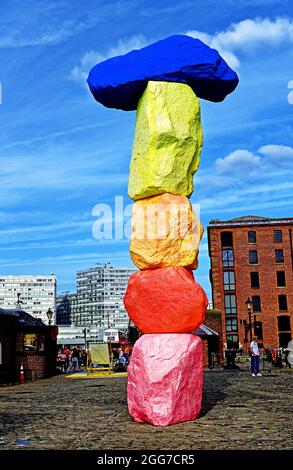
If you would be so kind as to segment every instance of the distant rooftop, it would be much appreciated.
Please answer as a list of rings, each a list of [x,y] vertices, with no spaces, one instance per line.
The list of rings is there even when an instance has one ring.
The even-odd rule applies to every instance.
[[[132,267],[117,267],[113,266],[109,263],[96,263],[96,265],[95,267],[91,267],[86,269],[80,270],[77,271],[77,274],[81,274],[89,272],[102,271],[107,270],[120,271],[125,270],[132,271],[136,271],[136,269]]]
[[[274,224],[272,225],[281,224],[293,224],[293,217],[285,218],[272,218],[250,215],[246,216],[235,218],[226,220],[214,219],[209,222],[209,226],[221,226],[242,225],[261,225]]]

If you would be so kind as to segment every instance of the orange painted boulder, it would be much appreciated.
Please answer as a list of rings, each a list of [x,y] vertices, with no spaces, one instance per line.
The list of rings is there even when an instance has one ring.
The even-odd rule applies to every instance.
[[[135,344],[128,369],[128,380],[127,391],[129,412],[135,421],[141,422],[146,421],[157,426],[165,426],[184,421],[196,419],[201,409],[203,376],[203,362],[202,343],[200,338],[192,334],[154,334],[150,335],[143,335]]]
[[[155,268],[169,266],[184,266],[192,269],[196,269],[198,264],[198,253],[199,245],[203,232],[203,228],[194,212],[190,203],[187,197],[165,193],[161,195],[140,200],[134,203],[132,215],[132,234],[130,246],[130,255],[135,265],[140,269]]]
[[[195,282],[192,271],[181,267],[167,267],[150,270],[145,270],[134,273],[130,278],[124,299],[124,304],[129,316],[136,326],[144,333],[179,333],[192,332],[204,322],[205,314],[208,302],[205,292],[199,284]]]

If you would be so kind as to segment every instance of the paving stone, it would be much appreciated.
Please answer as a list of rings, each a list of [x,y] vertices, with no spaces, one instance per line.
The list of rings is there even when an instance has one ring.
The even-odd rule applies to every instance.
[[[177,449],[256,449],[293,449],[293,440],[289,421],[293,411],[292,384],[292,374],[286,373],[266,374],[259,378],[252,378],[248,371],[237,372],[231,371],[216,370],[204,372],[203,405],[197,421],[186,422],[163,428],[158,428],[148,424],[135,423],[128,414],[126,396],[126,378],[120,378],[81,380],[70,380],[60,376],[22,385],[0,388],[0,432],[1,450],[23,449],[15,444],[19,440],[26,440],[32,442],[28,449],[117,449],[117,441],[121,450],[131,449],[135,450],[154,449],[164,450]]]

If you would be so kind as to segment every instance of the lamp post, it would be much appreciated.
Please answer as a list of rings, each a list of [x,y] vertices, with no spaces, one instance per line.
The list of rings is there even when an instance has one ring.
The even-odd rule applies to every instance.
[[[249,323],[248,323],[250,338],[250,344],[252,341],[252,326],[251,317],[252,309],[253,305],[251,300],[248,298],[246,302],[247,312],[248,310]]]
[[[244,343],[247,345],[248,340],[247,335],[249,327],[248,326],[247,321],[246,319],[242,320],[244,321],[240,320],[240,324],[243,324],[244,326],[244,331],[245,335],[244,339]]]
[[[46,314],[48,319],[48,324],[50,327],[52,319],[53,315],[53,311],[49,308]]]
[[[87,349],[87,329],[86,327],[82,330],[84,337],[85,345],[85,349]]]

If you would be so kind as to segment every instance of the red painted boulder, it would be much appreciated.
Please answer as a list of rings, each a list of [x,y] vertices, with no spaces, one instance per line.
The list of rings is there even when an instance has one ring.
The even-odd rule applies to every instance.
[[[150,270],[144,270],[135,273],[130,277],[126,293],[124,297],[124,304],[129,316],[136,326],[144,333],[184,333],[193,331],[204,322],[206,309],[208,302],[205,292],[199,284],[195,282],[192,271],[181,267],[167,267]]]
[[[203,356],[201,339],[195,335],[186,333],[187,334],[152,334],[143,335],[135,344],[128,369],[128,380],[127,391],[129,412],[135,421],[141,422],[146,421],[157,426],[165,426],[176,423],[196,419],[201,409],[203,376]]]

